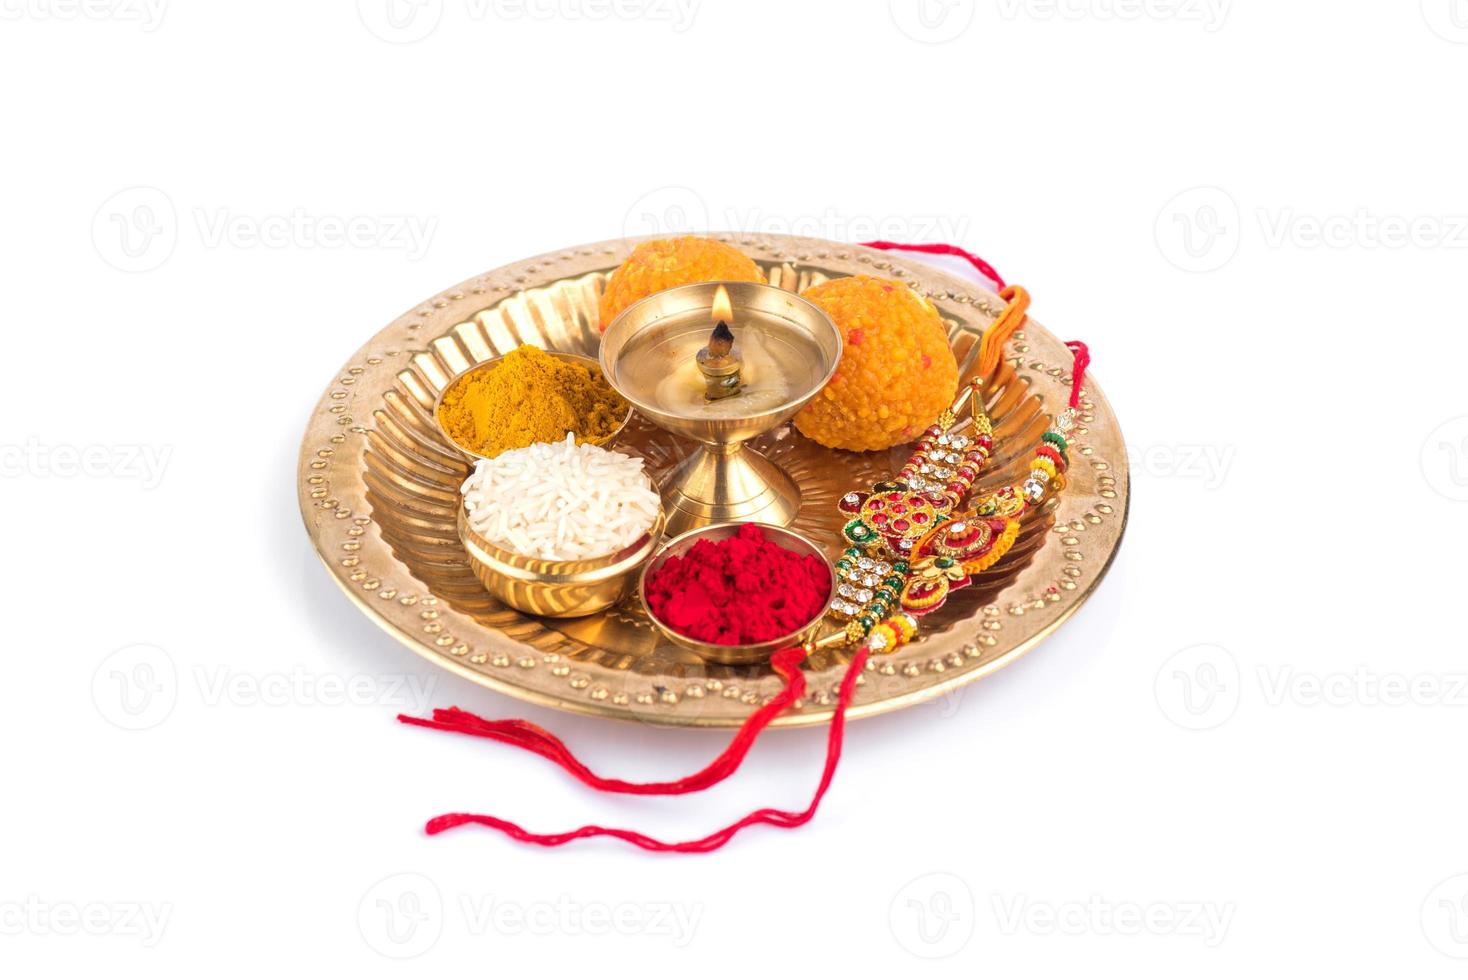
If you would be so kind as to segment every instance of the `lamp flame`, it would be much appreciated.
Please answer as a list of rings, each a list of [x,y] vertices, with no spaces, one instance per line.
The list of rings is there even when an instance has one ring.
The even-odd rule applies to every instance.
[[[718,285],[713,299],[711,313],[711,319],[716,322],[721,321],[727,323],[732,321],[732,306],[728,292],[724,285]]]

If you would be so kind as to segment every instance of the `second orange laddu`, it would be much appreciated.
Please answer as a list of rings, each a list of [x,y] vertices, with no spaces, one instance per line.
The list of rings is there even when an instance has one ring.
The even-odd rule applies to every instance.
[[[833,380],[795,417],[794,424],[804,436],[831,448],[860,451],[882,450],[912,441],[950,404],[957,388],[958,368],[941,318],[933,304],[901,282],[860,275],[829,280],[806,289],[802,295],[824,310],[842,333],[845,348]]]
[[[599,304],[599,328],[603,333],[618,313],[635,302],[660,291],[682,285],[714,281],[764,281],[754,261],[732,246],[711,239],[695,236],[676,237],[640,243],[609,278]]]

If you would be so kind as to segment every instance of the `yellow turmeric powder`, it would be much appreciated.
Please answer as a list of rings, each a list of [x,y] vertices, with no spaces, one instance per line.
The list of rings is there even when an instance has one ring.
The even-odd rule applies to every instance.
[[[457,445],[487,459],[506,451],[537,443],[563,440],[570,431],[579,441],[599,444],[608,440],[620,427],[628,410],[627,403],[610,387],[600,373],[581,364],[560,359],[528,343],[508,353],[493,366],[465,374],[446,390],[438,411],[440,426]]]

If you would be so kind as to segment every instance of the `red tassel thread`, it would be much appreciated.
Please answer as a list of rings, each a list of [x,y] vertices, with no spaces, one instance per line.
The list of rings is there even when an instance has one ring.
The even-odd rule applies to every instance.
[[[809,804],[803,811],[792,811],[764,808],[704,837],[688,841],[668,843],[631,830],[588,825],[569,832],[545,834],[531,832],[516,824],[493,816],[461,813],[444,814],[429,820],[425,829],[431,836],[466,824],[477,824],[495,829],[518,841],[549,847],[558,846],[577,839],[603,836],[616,838],[649,851],[688,853],[703,853],[719,849],[743,829],[760,824],[789,828],[799,827],[812,819],[834,776],[842,751],[845,715],[869,652],[865,645],[856,650],[841,683],[836,706],[828,735],[827,754],[821,778]],[[707,781],[704,785],[711,785],[731,773],[749,747],[747,743],[736,751],[736,745],[751,726],[748,721],[720,759],[691,780],[696,780],[715,769],[725,757],[737,754],[737,759],[720,775]],[[784,666],[795,665],[787,676],[787,691],[800,674],[798,665],[805,652],[797,647],[775,654]],[[627,791],[662,795],[666,793],[687,792],[702,786],[673,790],[655,789],[651,787],[676,786],[687,781],[668,784],[621,784],[641,788]],[[429,727],[439,726],[400,716],[400,720]],[[496,734],[487,736],[504,741],[514,741]],[[758,727],[763,728],[771,715]],[[560,743],[547,734],[550,741]]]
[[[1073,363],[1071,391],[1068,403],[1070,408],[1078,408],[1085,370],[1091,361],[1088,347],[1083,341],[1068,341],[1065,345],[1072,353],[1074,359]]]
[[[901,250],[929,254],[937,254],[955,256],[965,259],[981,274],[996,284],[996,291],[1006,287],[1006,282],[990,264],[980,257],[958,246],[940,243],[916,244],[905,244],[882,240],[859,243],[864,246],[884,250]]]
[[[583,764],[560,739],[538,726],[520,719],[485,719],[455,707],[435,710],[430,720],[400,714],[397,720],[410,725],[482,737],[517,746],[547,758],[588,786],[600,791],[640,795],[679,795],[703,790],[720,782],[737,770],[758,736],[774,718],[805,693],[806,681],[800,666],[806,655],[802,648],[790,648],[773,654],[770,665],[785,679],[785,686],[773,699],[748,717],[724,751],[702,770],[684,778],[665,782],[638,783],[598,776]]]

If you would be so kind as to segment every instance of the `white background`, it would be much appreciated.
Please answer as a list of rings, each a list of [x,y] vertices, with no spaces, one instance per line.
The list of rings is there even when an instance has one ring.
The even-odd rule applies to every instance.
[[[9,976],[424,975],[756,976],[795,968],[848,975],[1221,977],[1294,974],[1460,976],[1468,950],[1463,744],[1468,711],[1461,613],[1468,487],[1463,93],[1468,82],[1468,3],[1149,0],[703,1],[475,3],[336,4],[1,0],[3,389],[5,672],[0,688],[0,971]],[[797,832],[755,829],[712,857],[652,857],[606,841],[543,852],[472,828],[429,840],[420,823],[444,809],[493,811],[546,831],[597,821],[692,838],[761,805],[803,806],[818,774],[822,732],[774,733],[735,779],[698,799],[602,799],[536,760],[484,742],[402,728],[393,714],[449,704],[548,723],[601,770],[640,779],[684,774],[714,754],[726,737],[550,715],[435,672],[360,617],[319,566],[297,516],[294,482],[298,436],[324,384],[364,339],[424,296],[507,261],[578,243],[686,226],[961,242],[1034,292],[1034,315],[1060,336],[1086,338],[1131,447],[1135,500],[1122,555],[1093,601],[1037,653],[946,702],[854,724],[836,785],[814,823]]]

